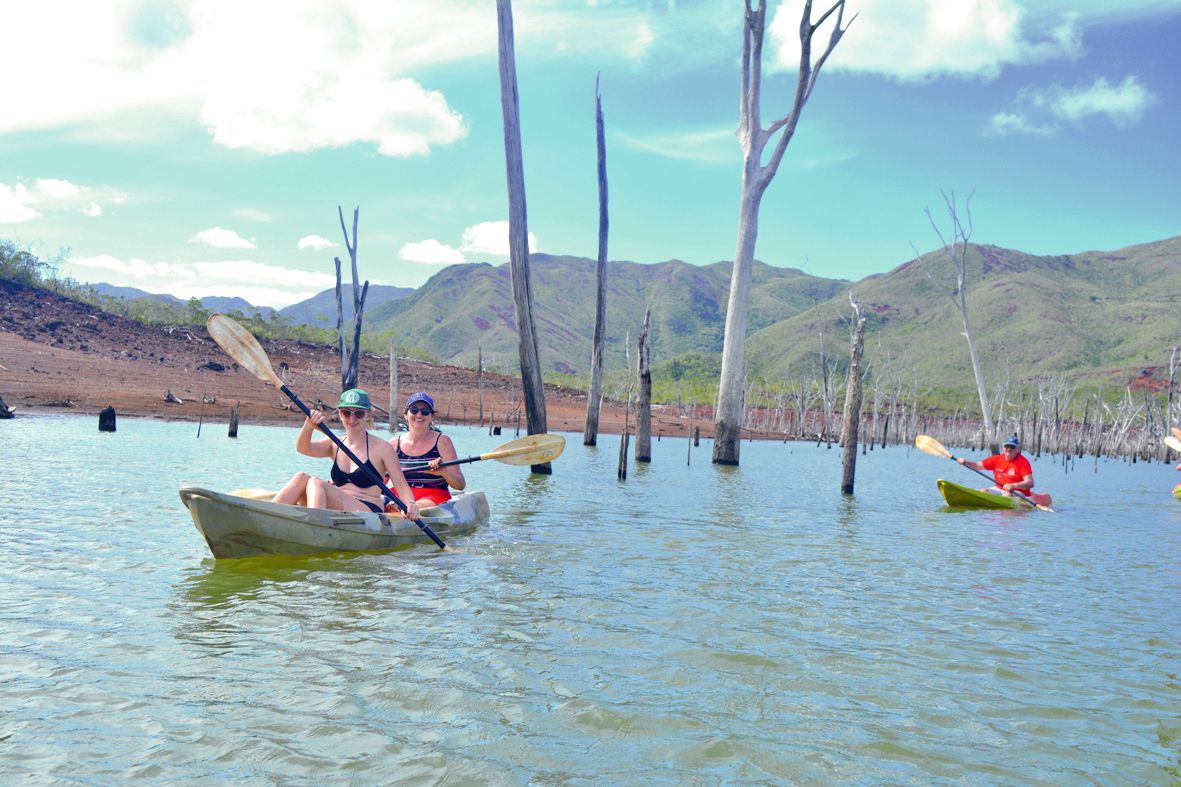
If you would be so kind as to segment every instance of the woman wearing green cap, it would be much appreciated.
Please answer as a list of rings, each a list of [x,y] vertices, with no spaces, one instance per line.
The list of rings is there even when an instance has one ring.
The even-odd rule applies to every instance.
[[[312,439],[312,433],[325,419],[325,413],[314,409],[302,426],[296,441],[296,451],[308,456],[334,459],[329,482],[302,472],[296,473],[274,498],[272,502],[334,510],[384,512],[385,502],[376,480],[388,475],[393,489],[406,506],[405,517],[416,520],[419,516],[413,494],[402,473],[396,453],[389,443],[378,437],[371,437],[367,429],[372,404],[366,391],[355,387],[342,393],[336,410],[344,427],[342,441],[363,463],[358,467],[328,439]]]

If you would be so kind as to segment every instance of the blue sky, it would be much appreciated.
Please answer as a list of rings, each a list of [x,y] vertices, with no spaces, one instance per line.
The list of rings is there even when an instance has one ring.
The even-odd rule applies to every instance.
[[[333,256],[348,262],[336,210],[361,206],[359,272],[373,283],[417,287],[451,262],[506,261],[506,193],[493,0],[137,1],[46,1],[0,5],[0,74],[0,234],[49,255],[69,249],[60,274],[181,296],[238,295],[257,305],[286,306],[333,286]],[[851,280],[890,269],[938,243],[923,210],[942,211],[941,190],[973,194],[974,240],[1044,254],[1107,250],[1181,234],[1180,58],[1181,0],[861,0],[848,3],[858,17],[824,70],[780,171],[764,199],[756,257],[768,263]],[[646,263],[677,259],[700,265],[732,258],[736,239],[741,156],[736,137],[742,4],[736,0],[516,0],[514,9],[529,225],[536,251],[593,257],[598,253],[593,87],[599,74],[606,122],[611,222],[609,258]],[[763,122],[785,114],[795,82],[792,43],[802,2],[770,3]]]

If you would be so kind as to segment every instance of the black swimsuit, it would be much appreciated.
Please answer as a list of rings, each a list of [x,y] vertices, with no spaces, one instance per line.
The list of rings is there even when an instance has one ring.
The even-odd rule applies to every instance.
[[[359,488],[366,489],[375,486],[372,479],[382,477],[368,457],[369,452],[368,443],[370,438],[366,431],[366,448],[367,460],[353,471],[346,473],[337,464],[335,455],[330,477],[335,487],[342,487],[347,484],[352,484]],[[384,512],[384,507],[362,498],[354,498],[376,513]],[[372,472],[372,476],[368,475],[363,470],[367,467]]]

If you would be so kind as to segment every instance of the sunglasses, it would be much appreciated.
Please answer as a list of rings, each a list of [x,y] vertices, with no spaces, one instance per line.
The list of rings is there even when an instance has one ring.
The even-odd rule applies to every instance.
[[[410,407],[406,409],[408,413],[414,414],[428,416],[434,412],[431,409],[422,407]]]
[[[363,410],[339,409],[338,414],[343,418],[350,417],[359,419],[365,417],[367,411]]]

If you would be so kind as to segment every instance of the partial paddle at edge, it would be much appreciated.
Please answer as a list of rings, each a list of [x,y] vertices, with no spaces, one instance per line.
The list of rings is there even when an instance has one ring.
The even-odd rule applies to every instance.
[[[223,314],[211,314],[207,322],[207,328],[211,337],[229,355],[242,366],[250,371],[258,378],[271,383],[291,399],[306,416],[310,417],[311,411],[277,376],[265,351],[251,333],[231,318]],[[406,504],[386,486],[381,478],[364,463],[323,423],[318,428],[359,467],[363,469],[375,486],[404,513],[407,509]],[[447,546],[421,518],[413,521],[441,550],[449,550]]]

